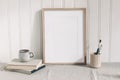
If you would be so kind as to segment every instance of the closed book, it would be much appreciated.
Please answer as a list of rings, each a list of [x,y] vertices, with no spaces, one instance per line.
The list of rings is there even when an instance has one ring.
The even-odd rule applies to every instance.
[[[45,67],[45,64],[42,64],[42,65],[37,68],[39,69],[31,69],[27,70],[19,69],[7,69],[6,67],[6,70],[13,71],[13,72],[17,72],[27,74],[31,74]]]
[[[26,62],[20,62],[19,59],[15,59],[13,60],[7,64],[6,68],[9,69],[21,69],[25,70],[34,69],[38,69],[38,67],[42,65],[42,60],[40,59],[34,59],[30,61]]]

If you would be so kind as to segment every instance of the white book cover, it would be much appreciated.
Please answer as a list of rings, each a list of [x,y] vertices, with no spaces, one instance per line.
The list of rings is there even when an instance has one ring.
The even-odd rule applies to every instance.
[[[36,69],[40,66],[42,65],[42,60],[40,59],[34,59],[30,61],[26,62],[20,62],[19,59],[13,59],[12,61],[7,64],[6,68],[11,69]]]

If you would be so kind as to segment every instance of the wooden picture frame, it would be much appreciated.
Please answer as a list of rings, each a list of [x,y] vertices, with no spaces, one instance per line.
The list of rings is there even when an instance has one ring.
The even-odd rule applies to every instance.
[[[86,9],[84,8],[45,8],[43,9],[42,10],[42,17],[43,35],[43,63],[50,64],[86,64]],[[65,41],[62,39],[65,38]],[[68,29],[66,28],[70,28],[70,30]],[[62,43],[63,45],[63,46],[61,45]],[[69,39],[68,41],[66,40]],[[65,26],[65,30],[64,28]],[[79,22],[80,21],[82,22]],[[67,37],[68,36],[70,37]]]

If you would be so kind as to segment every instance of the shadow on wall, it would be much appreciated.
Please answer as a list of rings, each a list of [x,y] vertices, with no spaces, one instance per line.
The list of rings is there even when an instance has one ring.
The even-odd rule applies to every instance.
[[[36,12],[36,13],[34,17],[34,22],[32,26],[31,35],[31,50],[35,55],[34,59],[35,58],[38,58],[36,59],[42,58],[43,50],[43,38],[42,27],[41,22],[42,24],[42,15],[41,17],[42,13],[43,12],[40,11]]]

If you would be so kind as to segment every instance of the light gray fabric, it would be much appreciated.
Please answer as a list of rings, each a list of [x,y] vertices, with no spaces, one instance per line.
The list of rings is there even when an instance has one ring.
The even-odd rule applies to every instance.
[[[48,79],[51,80],[91,80],[90,77],[91,73],[90,75],[90,69],[85,67],[86,66],[82,67],[84,66],[75,65],[77,66],[73,65],[58,65],[54,66],[52,65],[50,66],[49,67],[49,72]]]
[[[96,72],[97,78],[99,80],[120,80],[120,63],[108,63],[110,64],[107,63],[105,64],[104,64],[102,68],[96,70],[93,72]]]
[[[103,64],[101,68],[97,69],[91,68],[86,66],[76,65],[47,65],[46,68],[40,70],[30,75],[14,72],[12,72],[4,70],[4,64],[1,64],[0,67],[0,80],[120,80],[120,63],[105,63],[107,64]]]

